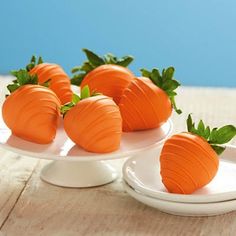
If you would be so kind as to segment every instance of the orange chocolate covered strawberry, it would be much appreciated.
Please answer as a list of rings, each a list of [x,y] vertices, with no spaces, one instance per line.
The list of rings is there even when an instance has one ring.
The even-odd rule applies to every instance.
[[[174,68],[170,67],[167,69],[162,71],[162,76],[157,69],[154,69],[150,72],[144,69],[141,70],[144,77],[140,77],[136,78],[130,82],[129,86],[125,89],[121,97],[119,104],[120,109],[123,121],[123,130],[127,132],[132,131],[144,130],[158,127],[165,123],[171,115],[173,107],[177,113],[180,114],[182,110],[177,109],[174,98],[176,94],[175,90],[180,84],[174,78],[173,80]]]
[[[236,135],[236,127],[232,125],[227,125],[219,129],[215,128],[210,130],[209,126],[205,127],[204,123],[200,121],[196,130],[194,123],[193,123],[190,114],[189,116],[187,121],[188,127],[188,132],[184,132],[179,134],[175,134],[166,141],[161,152],[160,162],[162,181],[169,192],[183,194],[190,194],[208,184],[215,176],[218,170],[219,164],[219,155],[226,149],[221,145],[228,142]]]
[[[88,59],[83,65],[79,67],[75,67],[72,71],[74,73],[79,72],[79,74],[75,74],[71,81],[73,84],[80,85],[82,89],[84,86],[88,85],[92,93],[93,92],[98,92],[110,97],[112,97],[115,102],[118,103],[122,94],[124,90],[129,84],[131,80],[133,80],[134,76],[132,72],[126,68],[132,61],[134,57],[126,56],[119,59],[111,54],[107,54],[103,57],[100,57],[87,49],[83,49]]]
[[[122,130],[122,122],[121,117],[118,106],[114,102],[112,99],[106,96],[98,94],[93,94],[90,96],[89,86],[85,86],[81,91],[81,98],[77,95],[73,95],[73,102],[70,103],[63,106],[61,110],[64,115],[64,128],[67,134],[72,141],[87,151],[92,152],[101,153],[105,153],[114,151],[119,149]]]
[[[8,88],[11,93],[6,99],[3,105],[2,110],[2,114],[4,121],[13,134],[23,139],[33,142],[41,144],[46,144],[52,142],[56,134],[56,130],[57,128],[60,115],[60,102],[55,93],[49,89],[43,86],[38,85],[37,76],[31,76],[24,70],[20,70],[13,73],[17,78],[13,84],[8,85]]]
[[[29,72],[30,75],[37,75],[39,84],[43,84],[44,83],[49,82],[49,88],[54,91],[60,100],[62,104],[64,104],[71,101],[72,97],[72,92],[71,87],[70,80],[69,76],[65,73],[61,66],[60,66],[56,64],[47,63],[43,63],[41,56],[36,64],[36,58],[33,56],[30,63],[26,67]]]

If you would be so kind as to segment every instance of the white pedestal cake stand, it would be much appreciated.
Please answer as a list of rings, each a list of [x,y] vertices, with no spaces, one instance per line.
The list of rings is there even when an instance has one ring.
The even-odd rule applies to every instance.
[[[36,158],[52,160],[52,162],[44,167],[41,172],[41,178],[45,181],[54,185],[66,187],[89,187],[103,185],[111,182],[116,179],[117,175],[116,170],[105,161],[133,156],[143,151],[158,148],[163,142],[172,132],[172,123],[170,119],[163,125],[160,128],[146,131],[127,133],[123,133],[121,141],[120,149],[115,152],[104,154],[100,154],[87,152],[75,145],[67,136],[63,128],[62,120],[57,132],[55,139],[51,144],[45,145],[41,145],[23,140],[11,134],[11,131],[6,126],[1,115],[0,118],[0,147],[7,150],[14,152],[20,155]]]

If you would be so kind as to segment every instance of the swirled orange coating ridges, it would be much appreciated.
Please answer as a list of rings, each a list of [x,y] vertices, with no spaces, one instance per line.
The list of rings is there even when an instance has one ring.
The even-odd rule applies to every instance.
[[[73,93],[71,89],[70,79],[69,77],[60,66],[56,64],[43,63],[35,66],[29,73],[32,75],[36,74],[38,77],[39,84],[43,84],[44,83],[50,79],[49,86],[49,88],[53,90],[56,94],[60,100],[62,104],[66,103],[71,102]]]
[[[55,93],[49,89],[45,87],[38,85],[24,85],[7,97],[3,105],[2,110],[3,119],[7,126],[11,129],[13,134],[17,136],[26,140],[41,144],[44,144],[52,142],[56,134],[56,130],[57,128],[60,115],[60,102]]]
[[[150,79],[143,77],[139,77],[131,81],[129,85],[124,91],[123,95],[121,97],[119,104],[120,109],[123,120],[123,130],[127,132],[139,130],[144,130],[158,127],[165,123],[170,116],[172,112],[172,106],[169,98],[165,92],[161,89],[154,85]]]
[[[118,104],[121,96],[124,90],[134,78],[134,76],[132,72],[126,68],[121,66],[108,64],[109,65],[103,65],[96,68],[87,74],[83,80],[81,84],[81,88],[82,88],[87,85],[89,86],[89,87],[92,92],[97,92],[102,93],[102,94],[113,98],[114,101]]]
[[[219,165],[219,159],[216,153],[213,149],[208,143],[208,142],[199,136],[189,133],[181,133],[172,136],[171,138],[166,141],[162,150],[160,158],[161,171],[162,181],[165,186],[170,193],[190,194],[209,183],[213,179],[217,172]]]
[[[114,151],[119,149],[122,130],[122,121],[118,106],[115,103],[111,98],[104,96],[100,95],[87,98],[82,100],[72,108],[65,114],[64,121],[64,128],[67,134],[73,142],[90,152],[105,153]]]

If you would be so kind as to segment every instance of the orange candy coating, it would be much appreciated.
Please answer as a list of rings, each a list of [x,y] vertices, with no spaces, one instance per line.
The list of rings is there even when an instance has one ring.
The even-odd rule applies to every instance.
[[[64,128],[67,134],[73,142],[85,149],[86,151],[98,153],[106,153],[114,151],[119,149],[122,130],[122,121],[118,106],[117,106],[112,99],[102,95],[87,98],[82,100],[67,112],[64,117]]]
[[[38,77],[39,84],[43,84],[44,83],[50,79],[49,88],[53,90],[56,94],[60,100],[62,104],[66,103],[71,102],[73,93],[71,89],[70,79],[66,73],[64,71],[59,65],[46,63],[42,63],[42,64],[37,65],[31,70],[30,70],[29,74],[32,75],[36,74]]]
[[[158,127],[165,123],[170,116],[172,112],[172,107],[171,102],[166,93],[161,89],[154,84],[152,82],[150,79],[143,77],[139,77],[132,80],[128,87],[124,91],[123,95],[121,97],[119,104],[120,109],[123,121],[123,131],[129,132],[131,131],[144,130]]]
[[[124,90],[134,78],[134,76],[132,72],[126,68],[121,66],[109,64],[105,65],[102,65],[96,68],[87,74],[83,80],[81,84],[81,88],[82,88],[87,85],[89,86],[90,90],[90,91],[95,92],[102,93],[102,94],[113,98],[114,101],[118,104],[119,101],[122,94]]]
[[[190,194],[206,185],[213,179],[216,174],[218,170],[219,164],[219,159],[216,153],[210,145],[204,139],[199,136],[189,133],[186,132],[174,135],[166,141],[161,152],[160,162],[162,181],[165,186],[169,192],[173,193],[186,194]]]
[[[23,139],[33,142],[41,144],[46,144],[52,142],[56,134],[56,130],[57,128],[60,115],[60,102],[55,93],[49,89],[45,87],[38,85],[24,85],[15,91],[10,95],[6,99],[3,105],[2,110],[2,114],[5,124],[11,129],[13,134]]]

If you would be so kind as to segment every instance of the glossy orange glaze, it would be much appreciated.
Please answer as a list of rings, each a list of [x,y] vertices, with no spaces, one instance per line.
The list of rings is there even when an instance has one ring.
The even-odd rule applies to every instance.
[[[217,172],[219,164],[219,159],[216,153],[210,145],[204,139],[199,136],[187,132],[174,135],[166,141],[161,152],[160,161],[162,181],[165,186],[169,192],[173,193],[186,194],[190,194],[209,183],[213,179]]]
[[[86,151],[98,153],[105,153],[114,151],[119,149],[122,130],[122,121],[118,106],[114,102],[112,99],[105,96],[100,95],[98,96],[90,97],[82,100],[65,114],[64,121],[64,128],[67,134],[73,142],[85,149]]]
[[[64,71],[59,65],[46,63],[42,63],[42,64],[37,65],[29,72],[31,75],[35,74],[38,76],[39,84],[42,84],[51,79],[50,83],[49,84],[49,88],[53,90],[56,94],[60,100],[62,104],[66,103],[71,102],[72,98],[72,93],[73,95],[71,88],[70,79],[66,73]]]
[[[3,105],[2,109],[2,113],[4,121],[13,134],[23,139],[33,142],[41,144],[46,144],[52,142],[56,134],[56,130],[57,128],[60,115],[60,102],[55,93],[49,89],[45,87],[38,85],[24,85],[7,97]]]
[[[123,121],[123,131],[127,132],[140,130],[144,130],[158,127],[165,123],[170,116],[172,112],[172,106],[170,101],[166,93],[161,89],[152,83],[150,79],[143,77],[139,77],[132,80],[129,86],[125,89],[123,94],[121,97],[119,105]]]
[[[108,64],[109,65],[103,65],[96,68],[87,74],[83,80],[81,84],[81,88],[82,88],[87,85],[88,85],[91,91],[94,92],[99,92],[107,96],[112,97],[114,101],[118,104],[119,101],[122,94],[124,90],[134,78],[134,76],[132,72],[126,68],[121,66]]]

